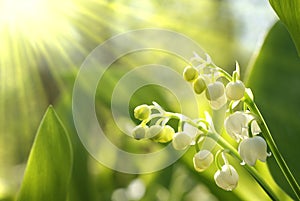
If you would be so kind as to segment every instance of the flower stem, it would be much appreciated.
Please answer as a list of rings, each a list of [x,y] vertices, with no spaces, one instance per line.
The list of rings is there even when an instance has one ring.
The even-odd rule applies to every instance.
[[[280,200],[279,198],[273,190],[264,179],[260,175],[255,168],[252,167],[246,164],[243,167],[247,170],[270,197],[273,200],[279,201]],[[230,144],[223,138],[218,134],[210,132],[206,135],[206,136],[211,138],[217,142],[220,146],[228,151],[229,152],[226,152],[230,154],[240,162],[242,162],[243,161],[239,154],[234,147]]]
[[[197,152],[200,150],[198,145],[197,142],[200,138],[202,136],[210,137],[214,140],[224,149],[241,163],[243,161],[236,149],[234,147],[218,134],[210,131],[204,128],[193,121],[187,117],[183,116],[184,115],[177,113],[167,112],[164,114],[168,117],[181,120],[188,123],[193,126],[205,133],[203,134],[198,136],[195,147]],[[265,180],[260,175],[255,168],[252,167],[246,164],[243,167],[249,172],[258,183],[270,197],[273,200],[279,201],[280,200],[277,195]]]
[[[251,111],[258,117],[257,122],[262,132],[263,137],[265,138],[268,145],[278,165],[295,194],[298,200],[300,200],[300,189],[298,184],[292,173],[286,163],[284,159],[279,151],[265,122],[259,110],[254,102],[249,96],[246,92],[245,95],[245,102],[248,106]]]

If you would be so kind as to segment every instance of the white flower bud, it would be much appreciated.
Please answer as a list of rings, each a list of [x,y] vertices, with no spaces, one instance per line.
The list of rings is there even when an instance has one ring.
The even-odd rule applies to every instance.
[[[133,138],[136,138],[134,139],[139,140],[145,138],[146,133],[148,129],[148,126],[144,126],[138,125],[140,126],[137,126],[133,129],[132,134]]]
[[[236,188],[238,184],[239,176],[237,172],[234,168],[233,166],[226,164],[222,166],[222,169],[217,171],[214,176],[214,179],[217,185],[218,186],[223,189],[227,191],[231,191]]]
[[[225,88],[222,82],[216,81],[217,82],[211,83],[207,85],[206,96],[208,100],[215,101],[221,97],[225,94]]]
[[[134,116],[136,119],[143,120],[147,119],[150,116],[151,112],[150,107],[147,105],[144,104],[142,105],[137,106],[134,110]]]
[[[202,150],[200,151],[194,155],[193,160],[194,167],[196,171],[201,172],[205,170],[210,166],[213,161],[213,155],[210,151],[206,150]]]
[[[175,133],[173,137],[172,146],[173,144],[174,149],[179,150],[183,150],[185,149],[191,144],[192,140],[191,136],[184,132],[177,132],[179,133]]]
[[[241,138],[248,137],[248,133],[247,129],[248,125],[248,115],[243,112],[238,111],[228,116],[225,120],[224,125],[225,123],[225,128],[227,132],[231,137],[237,141],[239,141]]]
[[[185,67],[185,68],[183,72],[183,76],[186,81],[190,82],[194,80],[198,77],[198,72],[196,68],[189,66]]]
[[[162,130],[163,129],[161,125],[153,125],[152,127],[151,125],[149,129],[148,129],[145,137],[147,138],[151,138],[149,139],[153,138],[159,134]]]
[[[238,80],[234,82],[229,82],[226,86],[226,95],[229,100],[239,100],[243,98],[244,96],[245,90],[245,86],[243,82],[239,80]]]
[[[251,166],[254,166],[256,162],[256,160],[261,160],[259,161],[265,162],[268,155],[269,157],[270,155],[271,154],[267,153],[267,145],[265,141],[262,137],[258,136],[253,136],[255,137],[245,139],[239,144],[238,151],[240,155],[243,160],[243,162]]]

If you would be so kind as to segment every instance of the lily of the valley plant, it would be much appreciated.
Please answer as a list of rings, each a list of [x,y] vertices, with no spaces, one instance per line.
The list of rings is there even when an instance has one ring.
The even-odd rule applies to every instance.
[[[185,67],[183,74],[183,78],[192,84],[195,93],[200,94],[204,93],[213,110],[218,110],[224,107],[228,108],[224,126],[227,134],[239,144],[237,149],[222,137],[215,129],[210,116],[206,111],[206,118],[192,119],[182,114],[165,111],[159,104],[155,102],[151,105],[141,105],[135,108],[134,113],[135,118],[141,120],[141,123],[133,129],[132,135],[136,140],[145,139],[149,139],[157,142],[164,143],[171,142],[175,150],[184,150],[191,146],[195,147],[196,152],[192,160],[194,165],[195,171],[202,172],[211,166],[214,160],[218,169],[214,176],[215,181],[217,186],[227,191],[232,191],[238,186],[239,176],[235,168],[229,162],[227,158],[229,154],[234,157],[255,179],[272,199],[279,200],[278,196],[258,172],[255,168],[257,159],[265,163],[269,156],[275,157],[278,164],[298,199],[300,199],[300,191],[299,186],[296,181],[281,155],[276,145],[262,116],[254,102],[252,93],[250,89],[245,87],[244,83],[240,79],[240,74],[239,65],[236,63],[236,70],[231,75],[213,63],[210,57],[207,54],[205,59],[196,54],[191,58],[189,66]],[[200,144],[204,138],[210,138],[216,141],[219,146],[219,150],[214,155],[210,150],[200,149]],[[178,119],[178,128],[175,129],[168,125],[170,119]],[[219,163],[221,155],[223,163]]]

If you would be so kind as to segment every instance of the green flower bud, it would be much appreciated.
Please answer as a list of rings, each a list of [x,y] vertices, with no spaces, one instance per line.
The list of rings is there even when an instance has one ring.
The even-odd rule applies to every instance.
[[[222,169],[217,171],[214,176],[214,179],[217,185],[218,186],[223,189],[227,191],[231,191],[236,188],[238,184],[239,176],[237,172],[233,166],[225,164],[225,165],[222,166]]]
[[[190,82],[194,80],[198,77],[198,72],[196,68],[189,66],[185,67],[185,68],[183,72],[183,76],[186,81]]]
[[[194,167],[196,171],[201,172],[205,170],[210,166],[213,161],[213,155],[210,151],[206,150],[202,150],[200,151],[194,155],[193,160]]]
[[[147,119],[150,115],[151,114],[151,110],[149,106],[145,104],[137,106],[134,110],[134,116],[136,119],[143,120]]]
[[[137,126],[133,129],[132,134],[133,138],[137,140],[139,140],[145,138],[147,130],[149,129],[148,126],[144,126],[138,125],[140,126]]]
[[[243,82],[239,80],[235,81],[237,82],[229,82],[226,86],[226,95],[229,100],[239,100],[244,97],[245,90],[245,86]]]
[[[156,142],[165,143],[171,141],[175,132],[173,128],[172,127],[168,125],[164,126],[156,125],[154,125],[150,127],[146,134],[146,137],[151,139],[152,140]]]
[[[204,78],[203,79],[200,75],[196,80],[194,80],[193,84],[193,88],[196,94],[201,94],[206,88],[206,84]]]
[[[208,100],[215,101],[219,98],[223,96],[225,92],[225,88],[222,82],[216,81],[216,82],[208,84],[206,92],[206,96]]]

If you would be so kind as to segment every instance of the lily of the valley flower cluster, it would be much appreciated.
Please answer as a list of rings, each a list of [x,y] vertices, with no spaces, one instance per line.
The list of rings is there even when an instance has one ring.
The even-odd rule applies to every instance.
[[[184,79],[192,84],[195,93],[200,94],[204,93],[213,110],[218,110],[224,107],[228,107],[228,113],[224,123],[224,127],[228,135],[235,140],[238,144],[237,150],[242,161],[241,165],[255,166],[257,160],[264,162],[269,154],[267,151],[267,143],[261,135],[261,131],[256,116],[249,111],[244,101],[246,92],[251,97],[250,89],[246,89],[245,85],[239,78],[239,67],[236,63],[236,69],[231,76],[212,62],[209,55],[205,60],[196,54],[191,60],[190,65],[185,68],[183,74]],[[209,168],[214,160],[218,170],[213,177],[218,187],[230,191],[236,188],[238,184],[239,176],[236,170],[228,161],[227,156],[231,154],[231,151],[220,145],[220,150],[214,154],[209,150],[199,148],[203,138],[208,137],[212,134],[217,134],[214,128],[212,121],[207,119],[190,119],[182,114],[167,112],[162,107],[153,101],[153,105],[141,105],[135,108],[134,113],[135,118],[141,120],[141,123],[133,129],[132,135],[136,140],[145,139],[149,139],[157,142],[164,143],[171,142],[175,150],[184,150],[191,146],[195,146],[196,152],[193,158],[193,164],[196,171],[201,172]],[[167,124],[171,118],[178,120],[178,127],[176,130]],[[220,164],[219,155],[222,155],[223,165]],[[244,105],[243,109],[238,110],[238,105]]]

